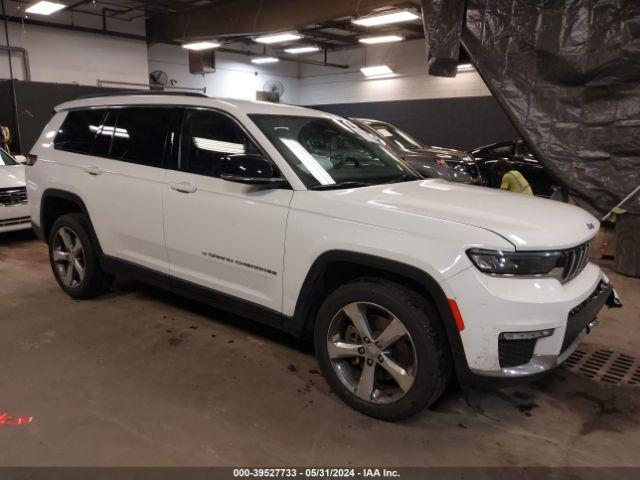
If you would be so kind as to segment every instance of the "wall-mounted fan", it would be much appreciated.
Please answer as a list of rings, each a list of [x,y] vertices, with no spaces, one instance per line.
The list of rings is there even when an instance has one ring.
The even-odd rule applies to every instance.
[[[167,86],[169,82],[169,78],[167,73],[163,71],[158,70],[152,71],[149,75],[149,84],[156,86],[163,86],[161,87]]]
[[[279,103],[281,97],[284,93],[285,89],[283,83],[278,80],[271,79],[264,82],[263,89],[264,99],[271,102]]]

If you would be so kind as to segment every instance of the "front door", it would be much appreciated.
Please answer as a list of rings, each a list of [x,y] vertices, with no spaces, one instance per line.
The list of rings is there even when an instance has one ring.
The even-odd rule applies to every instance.
[[[293,192],[289,188],[274,189],[231,182],[219,178],[221,162],[230,154],[261,154],[255,143],[234,119],[223,113],[208,109],[186,109],[183,123],[179,169],[167,172],[163,195],[166,245],[172,278],[182,280],[277,311],[281,309],[283,264],[286,224],[289,206]]]

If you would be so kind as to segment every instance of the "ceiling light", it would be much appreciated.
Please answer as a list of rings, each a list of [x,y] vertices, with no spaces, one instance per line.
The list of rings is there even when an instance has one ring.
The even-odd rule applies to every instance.
[[[206,50],[220,47],[221,45],[215,42],[204,41],[202,42],[196,42],[184,44],[183,43],[182,48],[198,51],[202,50]]]
[[[47,1],[41,1],[29,7],[25,11],[29,13],[44,15],[50,15],[62,9],[66,8],[66,5]]]
[[[377,65],[379,66],[364,67],[360,69],[363,74],[368,77],[386,75],[392,74],[393,70],[386,65]]]
[[[472,64],[468,63],[464,63],[462,64],[458,64],[457,67],[457,71],[460,72],[465,71],[469,71],[474,70],[474,68]]]
[[[299,40],[303,36],[296,32],[282,32],[284,33],[271,34],[258,37],[254,38],[255,42],[267,44],[281,43],[290,41]]]
[[[367,44],[375,44],[393,42],[402,41],[404,37],[397,35],[385,35],[387,36],[364,37],[359,39],[359,42]]]
[[[251,59],[251,62],[255,64],[259,64],[274,63],[279,62],[279,59],[275,57],[256,57]]]
[[[305,47],[300,47],[290,48],[283,50],[287,53],[294,54],[299,54],[306,53],[315,52],[320,50],[320,48],[315,46],[303,46]]]
[[[364,17],[352,20],[352,23],[361,26],[369,27],[390,24],[414,20],[421,17],[412,11],[405,10],[403,11],[397,11]]]

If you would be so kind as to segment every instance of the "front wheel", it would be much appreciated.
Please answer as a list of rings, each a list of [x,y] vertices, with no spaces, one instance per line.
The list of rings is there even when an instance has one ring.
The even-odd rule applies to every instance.
[[[429,301],[414,291],[396,283],[377,279],[362,279],[340,287],[327,297],[320,309],[315,326],[315,347],[321,369],[332,389],[348,404],[357,410],[370,416],[386,420],[398,420],[411,416],[436,401],[445,389],[451,374],[451,363],[446,340],[436,311]]]

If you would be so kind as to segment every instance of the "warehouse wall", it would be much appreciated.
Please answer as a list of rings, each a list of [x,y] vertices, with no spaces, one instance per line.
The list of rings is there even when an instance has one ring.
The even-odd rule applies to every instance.
[[[146,41],[120,38],[98,34],[80,32],[13,22],[8,22],[9,41],[12,46],[27,48],[31,65],[32,80],[59,83],[77,83],[83,85],[96,85],[98,79],[146,83],[148,78]],[[51,17],[33,16],[34,19],[66,25],[73,24],[77,26],[98,29],[102,28],[102,20],[99,15],[71,14],[64,12]],[[145,34],[144,20],[131,22],[110,20],[107,25],[110,30],[139,35]],[[24,72],[21,55],[11,53],[14,78],[24,79]],[[0,78],[9,78],[9,53],[0,51]],[[18,6],[23,8],[25,4],[6,1],[6,11],[8,16],[16,15]],[[0,23],[0,44],[6,45],[4,24]]]
[[[319,109],[347,117],[371,118],[386,121],[401,128],[426,145],[441,146],[463,150],[468,150],[491,143],[520,137],[494,98],[490,96],[437,99],[422,99],[384,102],[361,102],[345,104],[330,104],[313,106]]]
[[[300,86],[299,103],[307,105],[334,104],[381,101],[489,96],[490,94],[483,81],[475,71],[461,72],[454,78],[435,77],[427,75],[425,45],[423,40],[414,40],[345,50],[329,53],[329,62],[349,65],[350,69],[344,70],[304,65],[300,69]],[[359,68],[371,65],[388,64],[395,72],[394,77],[377,79],[364,77]],[[321,56],[308,57],[321,61]]]
[[[262,90],[265,82],[271,79],[279,80],[283,83],[285,90],[281,101],[285,103],[298,103],[299,97],[298,65],[290,62],[280,62],[276,64],[259,66],[251,63],[247,57],[216,52],[216,72],[204,75],[194,75],[189,73],[188,51],[178,46],[162,44],[157,44],[149,47],[149,71],[160,70],[166,72],[170,79],[176,80],[176,86],[201,88],[205,86],[208,95],[217,97],[256,100],[256,91]]]

